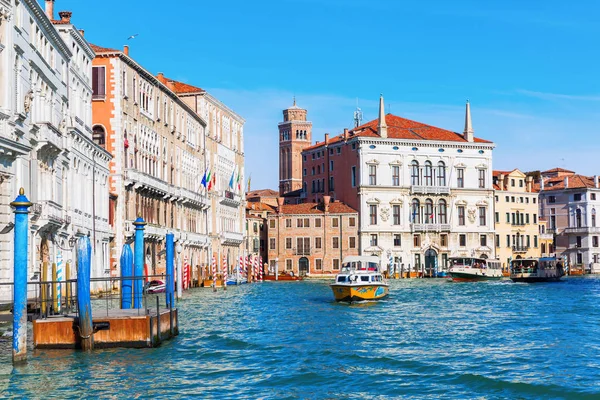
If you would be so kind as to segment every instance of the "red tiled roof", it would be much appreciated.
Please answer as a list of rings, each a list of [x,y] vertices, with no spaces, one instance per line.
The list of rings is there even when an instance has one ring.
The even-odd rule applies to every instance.
[[[90,47],[92,48],[95,53],[112,52],[120,52],[120,50],[119,50],[108,48],[101,47],[90,43]]]
[[[422,140],[428,140],[458,142],[467,142],[463,135],[458,133],[411,120],[390,114],[386,114],[385,118],[387,126],[388,138],[397,139]],[[377,128],[378,124],[378,118],[364,124],[349,131],[349,137],[379,137]],[[328,144],[332,144],[343,140],[343,133],[330,139]],[[304,151],[314,149],[322,146],[325,142],[320,142],[312,146],[304,149]],[[491,143],[493,142],[478,138],[474,138],[474,143]]]
[[[161,74],[157,74],[157,79],[167,86],[168,82],[173,84],[173,88],[172,90],[176,93],[190,93],[205,92],[204,90],[198,87],[194,86],[168,78]]]
[[[300,204],[286,204],[281,207],[281,213],[286,214],[324,214],[324,209],[323,204],[317,203],[302,203]],[[356,213],[358,212],[345,204],[341,202],[333,202],[329,204],[329,213],[333,214],[352,213]]]
[[[515,169],[511,170],[513,171],[508,171],[494,170],[493,172],[493,176],[496,177],[502,174],[503,175],[507,175],[514,171]]]
[[[71,24],[71,22],[70,21],[60,20],[51,20],[52,24],[57,25],[64,25]]]
[[[271,189],[258,189],[260,190],[256,190],[248,192],[246,196],[247,198],[254,197],[277,197],[279,196],[279,192]]]
[[[558,168],[554,168],[546,171],[541,172],[541,174],[545,174],[558,172],[575,173],[574,171],[566,170],[568,169]]]
[[[249,211],[267,211],[272,212],[274,211],[274,207],[265,203],[259,202],[249,202],[248,204],[247,202],[246,210]]]
[[[594,188],[594,181],[593,177],[589,177],[581,175],[575,174],[574,175],[551,178],[544,181],[544,191],[560,190],[571,189]],[[564,179],[568,177],[568,186],[566,189]]]

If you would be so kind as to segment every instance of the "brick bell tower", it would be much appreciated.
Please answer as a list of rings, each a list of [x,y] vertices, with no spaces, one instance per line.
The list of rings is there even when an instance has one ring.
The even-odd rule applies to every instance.
[[[302,188],[303,181],[302,172],[302,157],[301,153],[303,149],[311,145],[312,127],[312,122],[307,121],[307,110],[297,106],[294,98],[293,106],[287,109],[283,110],[283,122],[278,124],[279,130],[279,188],[280,196]]]

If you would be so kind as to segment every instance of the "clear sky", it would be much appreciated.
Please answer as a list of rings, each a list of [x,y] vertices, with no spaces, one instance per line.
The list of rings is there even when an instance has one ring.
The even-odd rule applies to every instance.
[[[278,186],[278,145],[277,124],[282,118],[281,110],[291,105],[294,94],[300,107],[307,108],[313,127],[313,139],[322,140],[324,133],[336,134],[352,124],[352,114],[358,100],[367,120],[376,118],[379,92],[384,94],[388,110],[394,114],[462,133],[465,100],[470,98],[475,135],[495,142],[494,169],[546,169],[559,166],[589,175],[598,174],[600,105],[599,55],[598,50],[600,3],[596,1],[519,0],[487,1],[445,0],[423,1],[361,0],[257,0],[253,1],[143,0],[56,0],[55,10],[73,10],[73,22],[94,45],[117,48],[129,43],[131,56],[153,73],[163,72],[168,76],[206,89],[246,119],[245,132],[246,173],[252,175],[252,189]],[[126,40],[131,34],[140,34],[134,40]]]

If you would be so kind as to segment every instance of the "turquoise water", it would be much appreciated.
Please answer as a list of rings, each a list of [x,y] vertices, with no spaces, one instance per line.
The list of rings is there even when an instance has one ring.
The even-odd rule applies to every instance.
[[[0,392],[3,397],[36,398],[54,396],[60,398],[84,397],[119,398],[191,397],[225,399],[385,399],[389,398],[570,399],[600,399],[600,278],[571,278],[555,284],[516,284],[509,282],[452,283],[444,280],[392,280],[390,298],[384,302],[349,305],[334,303],[327,282],[264,283],[230,288],[227,292],[198,289],[187,293],[180,305],[181,335],[157,349],[102,350],[89,354],[71,351],[31,351],[27,366],[14,369],[10,363],[10,341],[0,342]]]

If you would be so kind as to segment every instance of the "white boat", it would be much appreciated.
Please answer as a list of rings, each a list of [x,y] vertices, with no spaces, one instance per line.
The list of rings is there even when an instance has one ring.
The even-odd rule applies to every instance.
[[[497,260],[481,258],[467,257],[453,257],[448,259],[450,267],[448,271],[453,281],[471,281],[494,280],[503,278],[501,266],[501,262]]]
[[[515,282],[547,282],[558,281],[565,275],[565,271],[562,262],[553,257],[546,257],[544,258],[538,258],[516,259],[511,261],[510,270],[510,279]]]
[[[383,276],[380,267],[380,258],[373,256],[348,256],[343,259],[341,271],[336,277],[335,283],[330,285],[336,301],[345,302],[351,302],[384,299],[389,293],[389,286]]]

